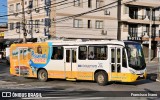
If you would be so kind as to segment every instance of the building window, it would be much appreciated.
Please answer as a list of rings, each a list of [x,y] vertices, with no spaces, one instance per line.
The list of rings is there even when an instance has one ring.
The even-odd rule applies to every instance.
[[[12,13],[14,12],[14,5],[13,4],[9,6],[9,12]]]
[[[91,8],[92,6],[92,0],[88,0],[88,8]]]
[[[79,60],[86,60],[87,56],[87,47],[85,46],[80,46],[79,49],[79,57],[78,55]]]
[[[104,6],[104,1],[102,0],[96,0],[96,8],[98,8]]]
[[[138,24],[129,24],[129,28],[128,29],[130,37],[137,37],[138,35]]]
[[[102,29],[103,27],[103,21],[96,21],[96,29]]]
[[[31,9],[33,6],[33,1],[29,1],[29,6],[27,6]]]
[[[80,6],[81,5],[80,0],[74,0],[74,6]]]
[[[17,2],[16,7],[16,12],[20,11],[21,8],[19,7],[21,7],[19,2],[18,4]]]
[[[40,21],[39,20],[35,20],[35,28],[39,28],[39,23]]]
[[[91,28],[91,20],[88,20],[88,28]]]
[[[32,28],[33,22],[33,20],[31,20],[27,21],[29,22],[29,28]]]
[[[57,47],[53,47],[53,51],[51,59],[56,60],[62,60],[63,58],[63,47],[59,46]]]
[[[107,46],[89,46],[88,49],[88,59],[91,60],[107,60]]]
[[[34,0],[33,3],[34,1],[34,7],[38,7],[39,3],[38,0]]]
[[[146,8],[146,15],[149,16],[150,16],[150,9],[148,8]]]
[[[82,19],[74,19],[74,27],[77,28],[82,28]]]
[[[25,5],[27,5],[27,1],[25,1]]]
[[[10,23],[10,30],[14,30],[14,23]]]
[[[16,28],[20,28],[20,22],[16,22]]]

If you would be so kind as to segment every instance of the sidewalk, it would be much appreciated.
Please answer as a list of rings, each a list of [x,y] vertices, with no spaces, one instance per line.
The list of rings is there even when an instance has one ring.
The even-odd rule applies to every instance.
[[[151,60],[150,63],[159,63],[159,59],[157,58],[155,58]],[[145,62],[148,63],[149,63],[148,60],[148,58],[145,58]]]

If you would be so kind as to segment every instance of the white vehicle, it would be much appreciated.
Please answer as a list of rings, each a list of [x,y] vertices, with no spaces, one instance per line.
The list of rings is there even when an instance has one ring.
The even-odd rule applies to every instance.
[[[10,62],[10,57],[9,59],[10,53],[10,49],[11,48],[7,47],[5,53],[6,51],[5,55],[6,53],[6,58],[7,62],[5,63],[9,64]]]
[[[11,74],[19,76],[22,75],[26,77],[36,77],[42,81],[47,81],[48,78],[55,78],[71,80],[87,80],[96,81],[100,85],[106,85],[110,81],[130,82],[134,82],[141,79],[146,79],[146,64],[144,58],[142,49],[140,44],[136,42],[126,41],[107,40],[81,41],[82,40],[75,41],[71,40],[67,41],[63,40],[54,40],[52,41],[48,41],[44,43],[32,43],[32,45],[28,43],[24,44],[17,44],[11,45],[11,54],[10,58],[11,62],[10,70]]]

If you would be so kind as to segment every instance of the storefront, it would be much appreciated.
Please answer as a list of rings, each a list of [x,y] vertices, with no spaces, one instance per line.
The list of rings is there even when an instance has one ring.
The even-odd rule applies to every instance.
[[[5,51],[5,49],[4,42],[7,40],[5,39],[0,39],[0,59],[2,59],[6,56],[4,56],[5,52],[4,54]]]

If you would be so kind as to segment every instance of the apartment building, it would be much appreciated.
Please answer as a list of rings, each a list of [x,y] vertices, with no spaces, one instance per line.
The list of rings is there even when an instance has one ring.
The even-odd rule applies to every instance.
[[[100,10],[96,12],[96,11],[97,8],[102,7],[116,1],[113,0],[68,0],[68,2],[72,2],[74,3],[69,3],[65,5],[56,7],[56,20],[57,18],[56,27],[56,36],[59,37],[78,38],[93,38],[110,39],[117,39],[117,29],[118,25],[117,14],[117,8],[119,7],[115,7],[111,9],[105,9],[109,7],[109,6],[104,7],[102,11],[100,8]],[[63,18],[67,16],[73,16],[73,17],[68,18],[64,19]],[[117,2],[110,6],[118,5],[116,4],[118,4]],[[93,13],[86,13],[90,11],[91,11]],[[93,12],[92,10],[96,10]],[[77,15],[75,16],[73,15]]]
[[[65,2],[61,2],[65,0],[24,0],[25,8],[26,26],[27,38],[35,37],[34,38],[46,37],[45,33],[45,20],[46,18],[50,18],[50,23],[51,25],[49,29],[49,33],[54,37],[78,38],[101,38],[105,39],[109,38],[113,39],[117,39],[117,28],[118,24],[117,17],[117,7],[110,9],[99,9],[100,11],[90,13],[78,16],[73,16],[76,15],[81,14],[95,9],[111,3],[114,1],[112,0],[66,0]],[[8,34],[6,34],[5,38],[23,38],[22,24],[22,14],[17,13],[22,11],[21,2],[21,0],[8,0],[8,14],[16,13],[12,16],[8,16],[9,29]],[[41,7],[47,6],[46,5],[46,1],[51,2],[50,8],[51,12],[47,12],[48,11],[45,9]],[[28,7],[32,1],[33,5],[33,9],[37,8],[36,10],[32,10],[28,9]],[[114,3],[113,5],[117,5],[117,3]],[[51,13],[50,14],[49,17],[47,13]]]
[[[159,55],[156,53],[160,52],[158,51],[159,47],[158,47],[160,39],[160,0],[138,0],[134,2],[129,2],[132,0],[122,0],[121,3],[122,4],[121,7],[121,19],[119,24],[120,24],[121,29],[119,33],[121,34],[121,39],[124,40],[131,40],[136,41],[142,43],[145,54],[145,57],[148,57],[149,35],[150,30],[150,26],[151,24],[151,29],[152,47],[152,57],[155,57]],[[150,20],[151,19],[153,20]]]
[[[5,35],[5,38],[9,39],[10,38],[17,38],[22,39],[24,34],[23,33],[23,20],[22,7],[22,3],[24,3],[25,19],[25,27],[27,35],[27,38],[38,38],[47,37],[47,34],[45,26],[45,20],[49,18],[49,10],[47,9],[46,8],[47,4],[46,6],[45,0],[24,0],[24,2],[21,1],[23,0],[8,0],[8,31]],[[49,9],[51,10],[53,9]]]

